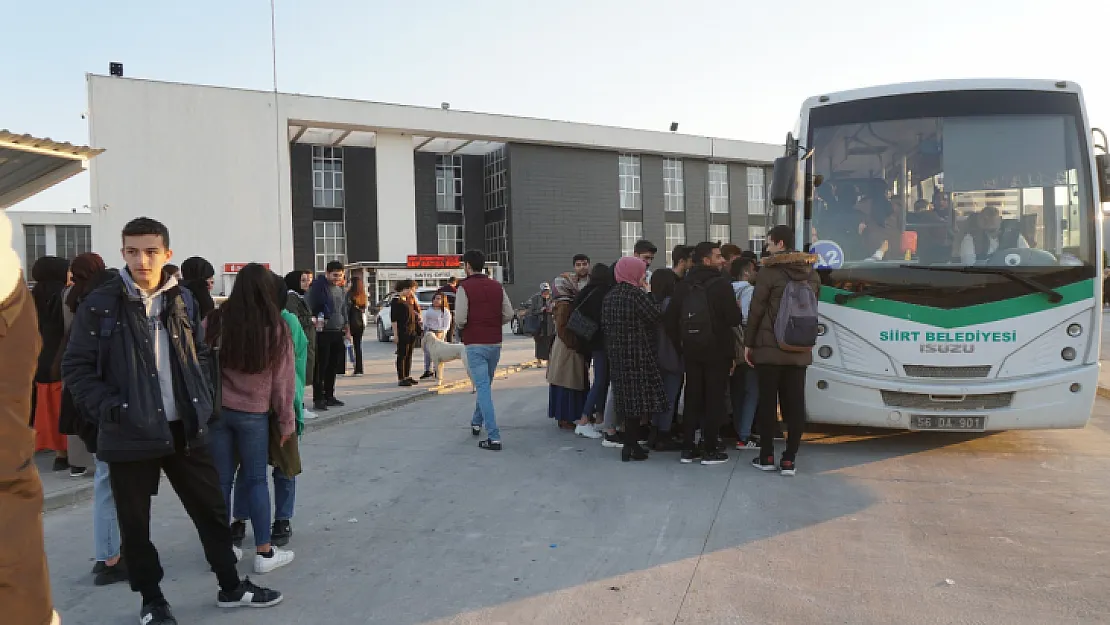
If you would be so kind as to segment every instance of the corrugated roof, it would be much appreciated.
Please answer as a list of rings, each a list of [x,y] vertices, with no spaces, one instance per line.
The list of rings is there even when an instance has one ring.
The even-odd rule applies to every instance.
[[[46,138],[39,138],[25,134],[20,135],[0,129],[0,209],[10,206],[83,171],[88,160],[104,151],[99,149],[59,142]]]
[[[0,146],[27,151],[52,153],[58,156],[74,159],[87,160],[101,153],[103,149],[92,148],[87,146],[75,145],[68,142],[57,142],[47,138],[38,138],[28,134],[16,134],[4,129],[0,129]]]

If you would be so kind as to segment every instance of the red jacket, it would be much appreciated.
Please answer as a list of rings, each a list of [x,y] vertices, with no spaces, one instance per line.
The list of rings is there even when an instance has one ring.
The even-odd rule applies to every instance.
[[[467,314],[466,323],[462,333],[462,340],[465,345],[498,345],[502,343],[503,335],[503,323],[502,316],[504,293],[501,284],[485,275],[478,273],[470,276],[460,282],[458,288],[465,291],[467,302]]]

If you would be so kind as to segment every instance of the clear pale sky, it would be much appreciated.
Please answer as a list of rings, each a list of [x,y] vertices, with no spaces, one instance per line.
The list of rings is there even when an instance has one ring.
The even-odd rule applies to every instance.
[[[678,120],[681,132],[780,143],[793,124],[802,100],[810,95],[870,85],[930,79],[989,77],[1050,78],[1077,81],[1084,88],[1091,125],[1110,128],[1110,5],[1110,0],[1007,1],[959,0],[892,2],[885,0],[795,0],[791,2],[621,0],[565,0],[559,3],[503,0],[428,0],[405,3],[389,0],[276,0],[278,88],[282,91],[432,106],[448,100],[453,108],[663,130]],[[262,89],[272,89],[270,0],[196,0],[185,2],[41,0],[37,3],[0,0],[7,25],[0,46],[0,128],[79,143],[87,143],[85,72],[106,73],[109,61],[122,61],[129,77]],[[19,210],[66,210],[88,204],[88,175],[84,174],[18,205]]]

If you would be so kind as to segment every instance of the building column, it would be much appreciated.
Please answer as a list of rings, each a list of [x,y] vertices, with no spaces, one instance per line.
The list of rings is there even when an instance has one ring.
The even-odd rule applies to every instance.
[[[417,238],[414,159],[413,143],[411,135],[377,132],[376,137],[376,181],[378,222],[379,262],[404,262],[409,254],[417,254]]]

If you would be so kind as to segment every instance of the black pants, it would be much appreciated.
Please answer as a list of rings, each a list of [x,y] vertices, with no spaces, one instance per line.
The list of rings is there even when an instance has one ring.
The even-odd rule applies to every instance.
[[[774,456],[774,433],[778,430],[776,408],[780,406],[783,419],[787,426],[787,447],[781,459],[794,461],[803,436],[806,416],[805,393],[806,366],[756,365],[759,388],[759,400],[757,410],[757,419],[760,425],[761,457]]]
[[[163,470],[197,529],[208,563],[217,576],[221,589],[231,592],[238,587],[239,581],[228,518],[228,513],[220,487],[218,474],[208,449],[203,447],[184,450],[184,425],[178,421],[170,424],[174,439],[175,454],[152,460],[110,463],[110,483],[114,496],[122,542],[122,557],[128,571],[132,590],[142,593],[144,603],[162,598],[160,587],[163,574],[157,551],[150,540],[151,498],[158,493],[160,475]]]
[[[352,344],[355,358],[354,369],[353,373],[358,374],[364,373],[363,368],[363,357],[362,342],[365,328],[358,329],[352,328]]]
[[[686,364],[685,397],[683,421],[684,431],[684,450],[694,450],[695,433],[700,426],[702,433],[703,449],[709,452],[717,451],[719,429],[727,411],[725,398],[729,379],[729,362],[701,362],[688,360]]]
[[[410,377],[412,364],[413,353],[415,345],[415,337],[403,336],[398,335],[398,339],[396,355],[396,369],[399,382]]]
[[[322,331],[317,333],[317,353],[318,373],[317,378],[313,385],[313,399],[317,402],[335,398],[335,380],[340,371],[345,369],[344,363],[345,353],[343,340],[345,335],[339,331]]]

